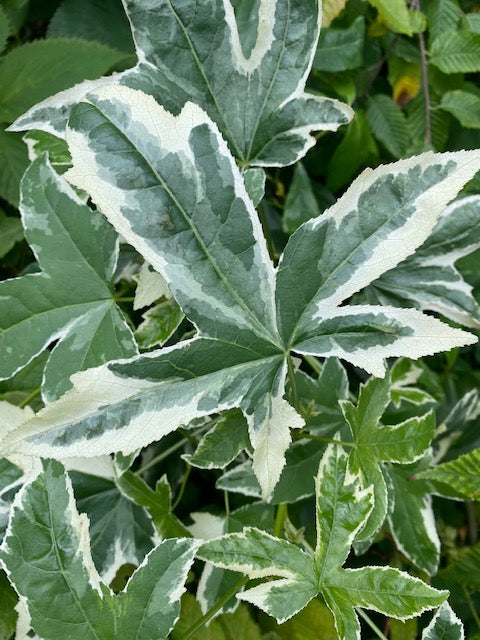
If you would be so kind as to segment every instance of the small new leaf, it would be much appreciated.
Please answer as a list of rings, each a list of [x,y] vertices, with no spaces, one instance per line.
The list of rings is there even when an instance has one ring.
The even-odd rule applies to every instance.
[[[362,478],[363,486],[373,486],[375,501],[368,523],[357,536],[358,541],[363,542],[372,537],[382,524],[387,513],[388,497],[382,462],[410,463],[417,459],[425,452],[435,433],[435,417],[432,411],[420,417],[413,417],[399,424],[388,426],[381,424],[380,420],[390,401],[390,376],[388,375],[383,379],[371,378],[366,384],[361,386],[357,407],[349,401],[341,401],[343,414],[350,427],[355,445],[352,449],[349,460],[349,469]]]
[[[15,499],[7,533],[0,550],[0,556],[9,577],[27,607],[33,629],[43,640],[111,640],[112,635],[120,640],[130,640],[137,637],[143,640],[157,640],[166,638],[178,617],[180,608],[180,598],[198,543],[190,539],[168,539],[152,550],[131,577],[124,591],[115,597],[100,579],[92,561],[88,531],[88,519],[77,512],[70,481],[61,464],[55,461],[43,461],[43,469],[33,482],[24,486]]]
[[[310,556],[293,544],[271,536],[255,528],[248,528],[241,533],[230,534],[204,543],[199,550],[198,556],[217,566],[243,572],[251,578],[275,577],[280,579],[267,581],[242,593],[238,597],[254,604],[277,619],[280,624],[305,607],[312,598],[320,593],[334,616],[339,637],[343,640],[357,640],[360,636],[360,626],[355,609],[359,607],[372,609],[393,617],[403,619],[417,615],[423,611],[437,606],[445,600],[447,592],[433,589],[421,581],[395,569],[380,567],[366,567],[359,569],[342,569],[355,536],[366,523],[373,505],[372,488],[360,489],[360,478],[348,473],[348,456],[342,448],[329,445],[321,461],[316,481],[317,509],[317,542],[314,555]]]

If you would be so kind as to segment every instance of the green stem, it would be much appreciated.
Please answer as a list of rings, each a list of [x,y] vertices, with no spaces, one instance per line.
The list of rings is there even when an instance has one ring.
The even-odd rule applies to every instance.
[[[228,491],[224,490],[224,497],[225,511],[227,518],[230,514],[230,505],[229,500]]]
[[[121,302],[133,302],[135,298],[133,297],[115,297],[114,299],[116,303]]]
[[[183,438],[176,443],[153,458],[148,462],[135,471],[135,475],[140,475],[158,463],[165,459],[180,448],[184,446],[189,440],[188,438]]]
[[[273,535],[276,537],[281,537],[283,531],[284,525],[286,519],[288,514],[287,509],[287,503],[282,503],[278,505],[275,521]]]
[[[215,613],[221,609],[248,581],[249,577],[242,577],[242,579],[235,584],[233,588],[226,593],[219,601],[200,618],[188,629],[181,639],[182,640],[188,640],[215,615]]]
[[[312,434],[305,432],[295,433],[292,436],[296,439],[306,438],[329,444],[333,444],[352,448],[356,448],[358,444],[351,442],[345,441],[328,438]]]
[[[370,618],[363,610],[359,608],[360,609],[356,609],[356,611],[370,627],[376,634],[380,640],[388,640],[386,637]]]
[[[462,585],[462,589],[464,593],[467,604],[478,628],[480,629],[480,618],[476,610],[475,604],[474,603],[468,590],[465,586],[466,585]]]
[[[295,371],[291,355],[292,354],[288,353],[287,358],[288,376],[290,384],[291,389],[292,403],[293,407],[298,411],[299,411],[298,395],[295,376]]]
[[[303,359],[307,362],[318,376],[321,372],[321,366],[317,359],[313,356],[306,355],[302,355]]]
[[[177,497],[171,508],[172,512],[174,511],[180,502],[183,496],[189,476],[191,472],[192,468],[190,465],[187,465],[187,468]]]
[[[33,399],[39,395],[41,391],[41,387],[38,387],[27,396],[24,400],[20,402],[18,406],[21,408],[25,408]]]

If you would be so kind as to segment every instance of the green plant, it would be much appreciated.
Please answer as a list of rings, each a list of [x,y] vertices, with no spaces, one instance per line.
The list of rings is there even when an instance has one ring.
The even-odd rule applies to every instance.
[[[218,612],[223,612],[205,632],[224,639],[241,619],[246,634],[282,637],[282,626],[270,627],[244,608],[235,610],[235,594],[282,622],[300,614],[318,616],[315,625],[348,640],[360,637],[360,617],[381,638],[385,636],[364,608],[401,621],[440,606],[430,624],[422,623],[422,639],[462,637],[462,625],[446,602],[448,584],[427,585],[438,570],[441,551],[430,494],[478,499],[478,483],[458,483],[478,473],[478,443],[470,436],[465,453],[455,432],[461,424],[466,434],[480,413],[476,391],[442,408],[442,374],[407,361],[475,343],[477,337],[423,312],[432,310],[471,329],[480,326],[478,305],[455,262],[478,248],[478,196],[462,197],[447,208],[480,168],[478,151],[427,152],[364,171],[324,212],[307,171],[298,163],[285,204],[284,228],[291,235],[281,248],[269,230],[282,169],[315,152],[312,131],[333,131],[353,118],[352,108],[336,99],[303,90],[312,64],[322,66],[322,47],[339,41],[353,47],[345,60],[330,58],[341,74],[355,64],[365,32],[365,18],[357,15],[341,37],[331,32],[317,45],[321,13],[315,0],[262,0],[256,3],[211,0],[150,3],[145,0],[125,0],[139,61],[134,68],[72,87],[33,106],[9,128],[24,132],[32,160],[20,183],[20,208],[25,236],[38,262],[35,271],[0,283],[1,376],[13,380],[2,403],[0,510],[5,534],[0,559],[19,600],[17,636],[31,628],[41,638],[190,638]],[[377,93],[335,151],[374,134],[392,155],[405,156],[410,143],[400,130],[405,124],[389,97]],[[200,512],[174,515],[196,469],[210,469],[225,497],[225,509],[203,503]],[[388,26],[410,36],[425,29],[426,17],[402,3],[395,15],[384,2],[372,2]],[[204,617],[181,595],[195,556],[207,560],[196,589]],[[347,559],[351,546],[359,557],[387,541],[399,548],[384,561]],[[28,406],[40,390],[18,397],[28,376],[39,382],[45,407],[34,415]],[[67,3],[51,22],[58,30],[76,3]],[[462,458],[436,466],[447,451]],[[178,489],[174,505],[165,470]],[[123,591],[119,569],[132,576]],[[11,587],[5,582],[0,588],[15,603]],[[161,301],[140,319],[136,311]],[[119,236],[134,249],[119,251]],[[314,500],[316,528],[307,514]],[[423,578],[398,570],[400,562]],[[132,272],[138,274],[136,294],[132,294]],[[7,639],[13,632],[11,606]]]

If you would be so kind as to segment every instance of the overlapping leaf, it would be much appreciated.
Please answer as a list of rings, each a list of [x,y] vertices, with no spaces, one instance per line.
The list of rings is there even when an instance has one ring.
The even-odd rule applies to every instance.
[[[304,93],[305,84],[312,62],[319,34],[321,6],[319,0],[263,0],[259,3],[257,32],[252,32],[251,22],[237,24],[231,1],[209,0],[199,3],[192,0],[162,0],[153,7],[147,0],[123,0],[130,21],[138,59],[138,65],[113,79],[125,85],[149,93],[171,112],[178,113],[189,99],[202,107],[217,124],[232,152],[242,165],[282,166],[295,162],[315,143],[309,132],[313,130],[334,130],[351,119],[353,113],[349,107],[335,100]],[[84,94],[110,80],[85,83],[41,103],[16,122],[15,130],[36,128],[59,134],[63,132],[70,107],[81,99]],[[249,51],[245,51],[245,42],[250,42]]]
[[[82,203],[68,184],[56,174],[45,159],[38,159],[29,168],[23,179],[21,209],[26,238],[35,254],[42,272],[0,282],[0,344],[2,356],[0,363],[0,378],[7,378],[26,365],[49,345],[58,340],[47,361],[43,386],[44,396],[51,401],[69,388],[69,376],[76,371],[93,366],[114,358],[132,355],[137,351],[133,336],[120,310],[113,301],[111,282],[117,259],[117,235],[100,213],[92,211]]]
[[[196,326],[200,334],[192,340],[127,361],[112,363],[74,377],[76,389],[15,434],[9,442],[12,449],[27,447],[31,454],[49,457],[88,456],[114,450],[129,453],[159,438],[193,419],[238,406],[246,417],[254,450],[253,467],[265,496],[271,492],[280,475],[290,440],[289,428],[301,427],[303,420],[283,397],[288,352],[339,357],[382,377],[385,357],[402,355],[416,357],[476,341],[472,335],[449,327],[417,311],[375,306],[340,307],[342,302],[414,251],[431,231],[445,205],[480,167],[480,157],[474,151],[440,155],[428,154],[364,173],[338,202],[323,215],[302,225],[291,237],[275,274],[254,208],[247,195],[237,167],[215,125],[200,108],[188,103],[178,116],[172,116],[147,95],[123,86],[104,87],[73,109],[67,136],[74,166],[67,175],[76,186],[83,188],[115,227],[165,279],[183,311]]]
[[[390,378],[388,374],[384,379],[371,378],[366,384],[361,386],[357,407],[349,401],[342,401],[341,405],[345,418],[348,422],[353,436],[354,446],[350,454],[349,469],[362,477],[364,486],[373,485],[375,502],[367,524],[357,536],[358,541],[365,542],[375,534],[387,515],[388,493],[383,472],[382,462],[410,463],[420,457],[428,447],[435,433],[435,418],[433,413],[411,418],[399,424],[391,426],[381,424],[380,420],[390,401]]]
[[[409,303],[423,310],[432,310],[464,325],[478,328],[480,324],[480,308],[472,293],[472,288],[465,281],[454,265],[458,259],[471,253],[480,247],[480,196],[472,196],[457,201],[445,209],[432,234],[415,253],[393,269],[384,274],[366,290],[367,299],[378,303],[399,305]]]
[[[329,446],[321,462],[316,482],[317,504],[317,543],[314,555],[310,556],[293,544],[251,527],[242,533],[227,535],[203,544],[198,555],[218,566],[244,572],[251,578],[276,577],[280,579],[267,581],[240,594],[240,598],[254,604],[282,623],[307,605],[317,594],[321,594],[334,616],[339,637],[346,640],[359,639],[360,627],[355,608],[368,608],[402,619],[416,615],[443,602],[447,592],[438,591],[396,569],[381,567],[366,567],[359,569],[342,569],[352,542],[367,520],[373,505],[371,489],[360,490],[360,477],[347,473],[348,455],[339,447]]]
[[[428,626],[424,630],[422,634],[422,640],[464,640],[464,631],[462,623],[451,608],[449,604],[445,602],[439,608]]]
[[[456,492],[468,499],[473,500],[480,500],[480,449],[475,449],[463,455],[456,459],[426,470],[421,473],[420,477],[430,480],[437,481],[450,487]]]
[[[88,533],[88,520],[77,512],[70,482],[59,462],[45,460],[41,474],[17,494],[7,534],[0,550],[0,557],[21,598],[26,601],[33,629],[43,640],[63,640],[67,637],[73,640],[110,640],[113,633],[116,638],[127,640],[137,637],[143,640],[166,638],[178,617],[180,606],[179,599],[198,544],[190,539],[170,539],[157,546],[146,558],[130,579],[125,590],[115,597],[101,581],[92,563]]]

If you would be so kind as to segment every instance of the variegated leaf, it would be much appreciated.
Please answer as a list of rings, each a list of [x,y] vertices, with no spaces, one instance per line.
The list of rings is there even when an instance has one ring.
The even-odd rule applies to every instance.
[[[153,6],[146,0],[123,0],[132,28],[138,61],[135,67],[115,77],[114,81],[150,94],[171,112],[178,113],[189,99],[201,106],[218,125],[232,152],[242,165],[282,166],[296,162],[314,143],[314,138],[308,134],[313,130],[334,130],[351,119],[353,113],[348,106],[335,100],[305,93],[304,88],[316,49],[321,19],[321,3],[317,0],[263,0],[259,2],[256,32],[252,32],[251,23],[237,24],[231,0],[206,0],[200,4],[190,0],[162,0]],[[17,121],[14,130],[42,129],[57,135],[63,131],[70,107],[89,91],[112,81],[108,78],[82,84],[40,103]],[[254,35],[250,50],[245,53],[245,40],[251,40]]]
[[[437,481],[450,487],[457,493],[463,496],[467,499],[480,501],[480,449],[478,448],[463,455],[456,459],[439,465],[426,470],[420,473],[419,477],[429,480]]]
[[[425,462],[421,461],[418,465],[403,467],[396,465],[386,465],[384,471],[386,478],[390,503],[388,517],[389,526],[397,547],[406,557],[418,567],[430,575],[435,575],[438,569],[440,557],[440,540],[436,529],[435,520],[429,488],[422,480],[417,479],[416,468]]]
[[[240,598],[254,604],[282,622],[304,607],[316,594],[321,594],[334,616],[339,637],[345,640],[359,640],[360,627],[355,608],[370,608],[390,616],[404,619],[421,613],[442,603],[447,592],[433,589],[421,581],[395,569],[380,567],[366,567],[359,569],[342,569],[355,537],[367,521],[373,505],[373,495],[371,488],[361,489],[359,476],[351,475],[347,470],[348,456],[342,448],[329,445],[322,459],[316,481],[317,507],[317,543],[314,555],[310,557],[293,544],[271,536],[252,527],[239,534],[231,534],[203,543],[198,555],[218,566],[243,572],[251,578],[264,577],[280,578],[262,583],[240,594]]]
[[[422,640],[464,640],[464,631],[462,623],[451,608],[449,604],[445,601],[439,608],[428,626],[424,630],[422,634]]]
[[[342,357],[378,376],[384,373],[383,357],[426,355],[455,339],[453,331],[435,320],[412,311],[376,306],[339,307],[344,301],[415,251],[429,235],[446,205],[480,167],[480,158],[477,152],[460,152],[456,154],[426,154],[364,172],[338,201],[321,216],[304,224],[291,236],[280,262],[277,278],[277,303],[281,336],[295,352],[307,354]],[[464,333],[455,335],[464,344],[473,340]]]
[[[435,311],[456,322],[471,327],[480,328],[480,308],[472,293],[472,288],[465,281],[454,265],[458,259],[471,253],[480,247],[480,196],[472,196],[457,201],[445,209],[432,234],[416,252],[393,269],[384,274],[367,289],[365,294],[370,302],[398,305],[411,304],[420,309]]]
[[[129,452],[158,439],[191,419],[238,406],[247,418],[250,439],[254,449],[253,467],[265,497],[273,490],[284,464],[284,453],[290,442],[289,430],[304,423],[283,397],[287,350],[342,357],[378,375],[384,375],[384,357],[398,355],[418,356],[473,342],[476,338],[413,310],[362,306],[344,308],[337,305],[416,247],[428,235],[442,209],[480,165],[480,160],[474,152],[438,155],[429,154],[377,169],[363,177],[322,218],[302,225],[290,239],[278,273],[275,310],[275,274],[254,208],[246,193],[241,175],[217,128],[202,110],[189,103],[174,117],[149,96],[121,85],[99,88],[73,109],[67,135],[73,162],[68,178],[88,193],[120,233],[164,276],[172,293],[201,334],[195,340],[128,362],[110,365],[76,378],[77,390],[26,426],[11,443],[14,449],[28,446],[33,454],[61,457],[116,451]],[[342,232],[354,228],[344,243]],[[117,382],[128,378],[128,387]]]
[[[22,181],[20,206],[26,237],[43,271],[0,282],[0,348],[2,355],[0,362],[0,378],[7,378],[28,364],[34,357],[57,340],[45,367],[43,393],[46,400],[54,400],[70,387],[69,376],[73,373],[115,358],[134,355],[137,351],[133,335],[112,296],[112,279],[118,256],[117,235],[101,214],[92,211],[80,201],[72,188],[55,172],[44,158],[39,158],[28,169]]]
[[[53,461],[44,461],[42,472],[16,495],[6,537],[0,549],[0,556],[9,577],[27,608],[33,630],[44,640],[63,640],[67,637],[73,640],[110,640],[113,634],[120,638],[165,639],[179,615],[179,601],[198,543],[189,539],[171,539],[162,543],[153,550],[131,577],[125,590],[115,597],[101,580],[93,565],[88,534],[88,519],[77,512],[70,482],[60,463]]]
[[[383,425],[380,421],[385,410],[390,402],[390,377],[388,374],[384,379],[372,378],[365,384],[361,386],[357,407],[349,401],[341,401],[342,410],[352,432],[354,445],[349,458],[349,470],[361,476],[364,486],[373,486],[375,501],[368,522],[357,536],[357,541],[365,543],[377,532],[387,515],[388,493],[384,475],[383,462],[410,463],[421,457],[429,445],[435,433],[435,417],[432,411],[420,417],[414,417],[395,425]]]

